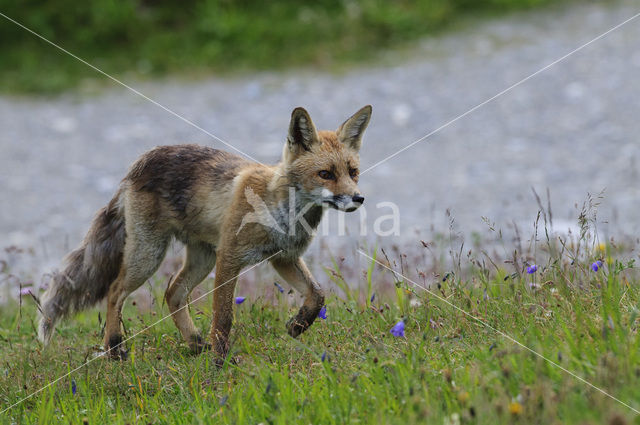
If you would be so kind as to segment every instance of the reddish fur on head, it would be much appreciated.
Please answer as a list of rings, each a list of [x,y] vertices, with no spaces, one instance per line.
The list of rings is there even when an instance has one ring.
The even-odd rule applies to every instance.
[[[357,186],[359,171],[359,152],[363,134],[369,122],[371,114],[371,107],[366,105],[348,119],[335,131],[317,131],[308,113],[302,108],[297,108],[293,111],[287,143],[284,148],[283,159],[288,174],[296,185],[307,193],[313,202],[327,205],[339,210],[352,211],[356,209],[362,204],[363,198]]]

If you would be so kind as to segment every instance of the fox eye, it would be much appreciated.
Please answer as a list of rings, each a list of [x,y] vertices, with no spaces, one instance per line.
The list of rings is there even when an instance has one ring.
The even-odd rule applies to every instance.
[[[335,176],[333,172],[326,170],[322,170],[318,172],[319,177],[326,180],[335,180]]]
[[[349,170],[349,174],[351,178],[354,178],[358,176],[358,169],[354,168],[350,168]]]

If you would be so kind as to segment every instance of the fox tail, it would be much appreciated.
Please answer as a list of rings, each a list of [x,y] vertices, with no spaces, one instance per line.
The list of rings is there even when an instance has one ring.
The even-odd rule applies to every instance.
[[[41,317],[38,329],[38,337],[44,344],[48,343],[58,321],[74,312],[80,311],[95,304],[105,297],[111,284],[117,277],[121,267],[125,241],[124,208],[121,202],[121,191],[119,191],[109,204],[98,211],[92,222],[91,226],[81,245],[66,257],[63,271],[54,274],[48,288],[43,297],[41,304]]]

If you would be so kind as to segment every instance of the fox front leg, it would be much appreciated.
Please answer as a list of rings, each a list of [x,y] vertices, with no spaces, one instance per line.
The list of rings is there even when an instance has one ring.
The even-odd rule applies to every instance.
[[[284,280],[285,280],[298,291],[305,296],[304,302],[296,316],[292,317],[287,324],[288,333],[295,338],[311,326],[324,304],[324,295],[322,290],[311,274],[301,257],[294,260],[282,259],[273,260],[272,265]]]
[[[227,255],[224,251],[218,253],[216,264],[216,271],[213,302],[213,314],[214,316],[210,334],[210,338],[216,358],[216,364],[221,367],[226,358],[229,351],[229,335],[231,330],[233,317],[233,298],[238,275],[241,269],[241,265],[235,260],[234,256]]]

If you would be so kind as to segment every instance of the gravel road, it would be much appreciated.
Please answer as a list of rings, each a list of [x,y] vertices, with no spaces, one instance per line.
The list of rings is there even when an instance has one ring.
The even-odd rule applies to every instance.
[[[375,216],[390,213],[389,208],[375,208],[378,202],[391,201],[400,207],[400,232],[405,238],[447,227],[446,209],[451,209],[459,230],[465,234],[484,228],[483,215],[503,227],[512,222],[531,227],[538,208],[531,187],[543,195],[549,187],[557,227],[568,227],[576,218],[576,202],[581,204],[587,194],[606,190],[599,214],[605,232],[639,233],[640,227],[639,140],[640,129],[640,17],[402,153],[363,174],[360,185],[367,197],[367,227],[371,233]],[[333,128],[364,104],[372,104],[375,112],[361,152],[363,170],[639,12],[640,4],[634,1],[576,4],[566,8],[516,14],[472,25],[460,31],[425,40],[408,49],[386,55],[377,65],[358,67],[337,75],[309,71],[210,79],[193,82],[170,80],[131,84],[151,98],[263,162],[274,162],[279,158],[291,110],[300,104],[309,110],[318,128]],[[154,145],[195,142],[221,148],[225,146],[130,91],[115,86],[96,96],[67,95],[50,100],[0,97],[0,246],[30,246],[49,260],[44,266],[56,265],[62,252],[80,241],[94,212],[109,200],[132,160]],[[353,241],[356,218],[348,217],[349,237],[332,236],[332,242]]]

